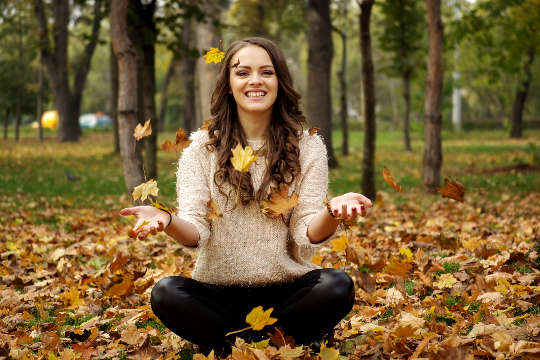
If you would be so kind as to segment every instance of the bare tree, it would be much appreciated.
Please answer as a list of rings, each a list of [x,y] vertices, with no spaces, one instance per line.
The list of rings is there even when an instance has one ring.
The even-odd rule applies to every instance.
[[[365,128],[364,135],[363,160],[362,167],[362,193],[373,200],[376,194],[375,185],[375,152],[376,134],[375,101],[375,86],[374,69],[372,57],[370,23],[372,8],[374,4],[375,0],[361,0],[359,5],[361,9],[360,18],[360,40],[362,59],[362,79],[363,101],[363,116]]]
[[[106,13],[103,6],[103,0],[95,0],[93,8],[93,18],[90,36],[82,54],[78,57],[79,61],[74,64],[75,74],[73,89],[70,90],[68,70],[68,46],[69,36],[68,25],[70,16],[69,1],[63,0],[53,0],[52,4],[54,21],[53,30],[54,41],[51,45],[44,4],[42,0],[34,0],[34,7],[39,33],[40,45],[44,62],[51,81],[54,94],[56,107],[59,115],[59,123],[58,140],[63,141],[77,141],[82,132],[78,121],[82,96],[91,61],[98,39],[100,24]]]
[[[125,182],[128,193],[132,192],[133,188],[144,181],[144,175],[142,169],[142,160],[140,148],[137,145],[133,136],[133,132],[138,122],[137,115],[137,93],[139,85],[137,79],[137,52],[129,35],[128,28],[128,4],[131,0],[113,0],[111,4],[110,17],[110,34],[113,48],[118,64],[119,93],[118,98],[118,120],[120,147]]]
[[[443,160],[442,153],[442,146],[441,133],[442,121],[441,108],[443,77],[443,61],[442,57],[443,33],[443,24],[441,18],[441,0],[426,0],[429,37],[429,51],[426,84],[426,90],[424,106],[425,117],[424,124],[424,145],[423,170],[423,184],[425,192],[433,193],[437,193],[437,188],[440,184],[440,174]]]
[[[522,122],[524,108],[532,78],[532,71],[531,67],[534,61],[535,55],[535,49],[531,47],[527,49],[527,55],[523,67],[523,75],[519,83],[518,83],[514,99],[511,116],[511,129],[510,138],[522,138]]]
[[[308,79],[307,116],[310,123],[320,128],[320,133],[324,139],[327,149],[329,167],[336,167],[338,164],[333,150],[332,141],[331,124],[332,116],[331,107],[330,84],[331,65],[334,52],[331,34],[331,26],[329,14],[329,0],[309,0],[307,11],[308,28],[307,32],[308,48]]]

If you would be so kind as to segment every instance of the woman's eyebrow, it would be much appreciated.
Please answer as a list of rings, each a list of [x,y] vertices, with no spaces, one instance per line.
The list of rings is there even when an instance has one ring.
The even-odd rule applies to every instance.
[[[246,65],[238,65],[237,68],[242,68],[251,69],[251,67]],[[263,65],[261,66],[259,67],[261,68],[273,68],[273,65]]]

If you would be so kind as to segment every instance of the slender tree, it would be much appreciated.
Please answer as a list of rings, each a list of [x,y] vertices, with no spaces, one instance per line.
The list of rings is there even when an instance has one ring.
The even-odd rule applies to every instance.
[[[118,118],[119,136],[124,178],[128,193],[131,194],[133,188],[144,181],[144,176],[142,168],[142,158],[140,148],[136,143],[133,136],[133,132],[138,122],[137,115],[138,110],[137,101],[137,91],[139,85],[137,79],[137,60],[138,52],[133,43],[128,30],[128,7],[130,0],[113,0],[111,4],[110,17],[110,34],[113,48],[118,64],[118,93]]]
[[[307,115],[309,122],[320,129],[320,133],[324,139],[327,149],[329,167],[336,167],[338,164],[333,149],[331,131],[332,116],[331,105],[330,82],[331,66],[333,55],[333,46],[331,34],[331,26],[329,12],[329,0],[309,0],[307,11],[308,29],[307,33],[308,47],[308,80]]]
[[[118,129],[118,67],[118,63],[113,50],[111,41],[109,58],[110,62],[110,86],[111,90],[110,101],[110,112],[112,120],[113,130],[113,144],[115,153],[120,153],[120,147]]]
[[[425,100],[424,105],[424,146],[423,169],[423,181],[424,191],[431,193],[437,193],[437,188],[440,184],[440,174],[443,160],[441,135],[442,119],[441,110],[443,75],[443,60],[442,56],[443,36],[443,24],[441,18],[441,0],[426,0],[426,4],[429,36],[429,57],[427,71]]]
[[[184,55],[181,62],[181,72],[184,89],[184,98],[183,115],[184,129],[188,134],[197,129],[196,107],[195,94],[195,74],[197,58],[189,51],[184,51]],[[195,48],[195,34],[193,26],[193,20],[189,18],[185,18],[181,36],[183,44],[189,49]]]

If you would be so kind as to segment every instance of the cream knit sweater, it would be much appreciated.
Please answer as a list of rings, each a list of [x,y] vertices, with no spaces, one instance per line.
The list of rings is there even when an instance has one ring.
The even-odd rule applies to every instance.
[[[286,218],[290,220],[288,227],[281,218],[271,219],[262,213],[259,204],[252,203],[247,206],[239,205],[233,211],[235,188],[231,193],[229,202],[226,207],[226,199],[214,183],[214,174],[217,169],[217,152],[208,152],[203,146],[209,139],[207,130],[200,130],[191,134],[192,143],[183,152],[179,160],[177,175],[178,216],[194,225],[199,232],[198,257],[192,277],[196,280],[208,283],[224,285],[256,286],[279,282],[288,282],[303,275],[309,271],[320,267],[313,265],[311,261],[314,252],[321,244],[312,244],[307,236],[307,227],[315,215],[324,208],[324,202],[328,188],[328,173],[326,149],[321,138],[317,135],[309,135],[306,130],[299,141],[300,151],[301,178],[296,190],[299,195],[299,204],[291,210]],[[265,170],[265,158],[260,156],[249,168],[255,191],[259,189]],[[214,199],[223,213],[223,217],[216,221],[206,220],[207,204],[210,198]],[[262,141],[248,141],[251,147],[256,151],[263,145]],[[226,194],[231,187],[227,184],[223,186]]]

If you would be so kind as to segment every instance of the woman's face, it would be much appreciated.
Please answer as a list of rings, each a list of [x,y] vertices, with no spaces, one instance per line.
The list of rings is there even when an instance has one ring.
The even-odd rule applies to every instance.
[[[278,81],[273,64],[266,50],[261,47],[253,45],[249,45],[240,49],[232,57],[230,61],[230,73],[229,78],[230,90],[237,104],[239,114],[244,113],[258,113],[263,114],[271,111],[277,96],[278,88]]]

